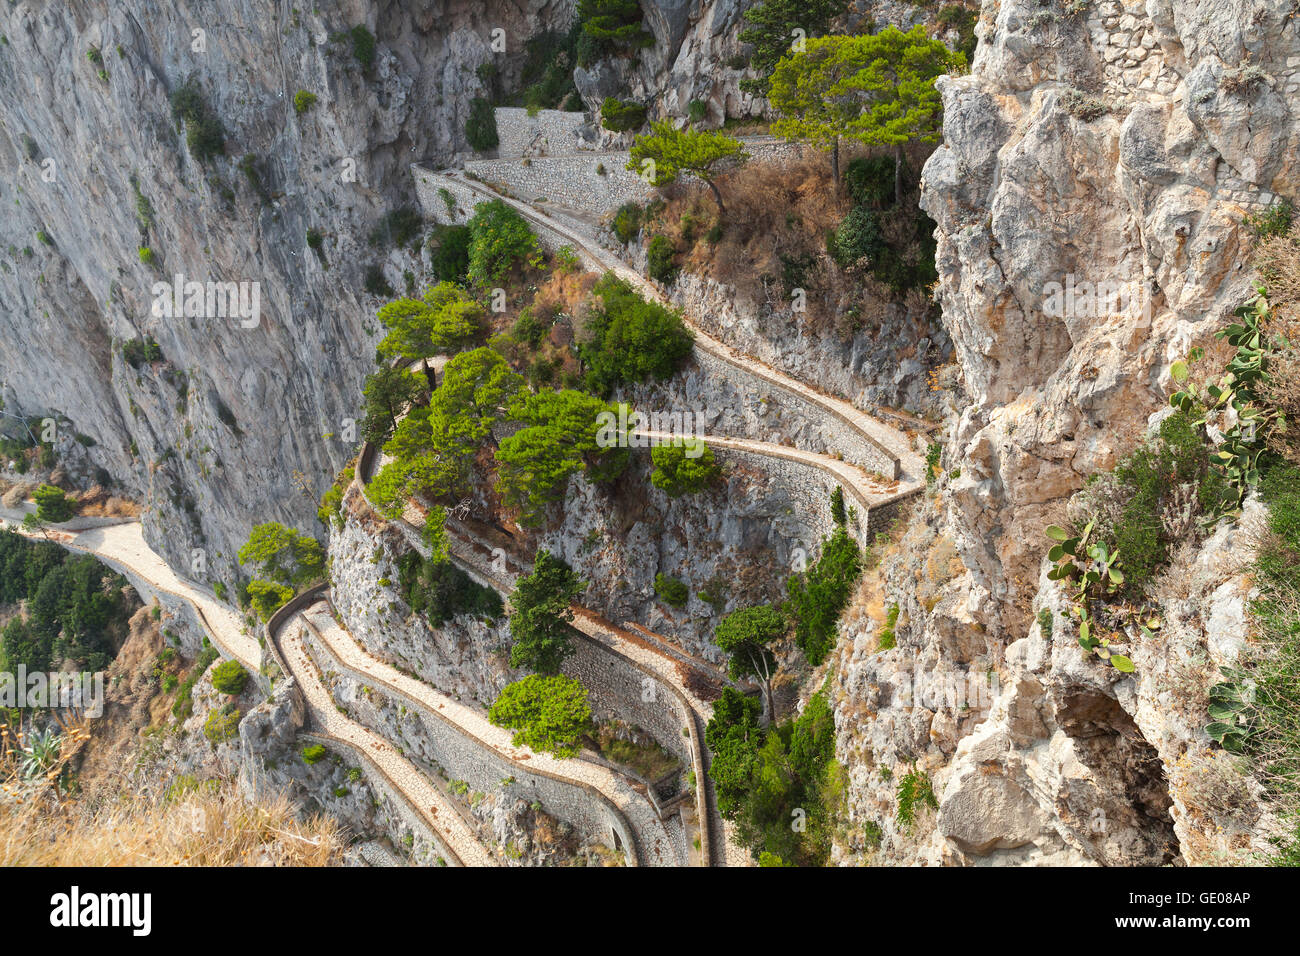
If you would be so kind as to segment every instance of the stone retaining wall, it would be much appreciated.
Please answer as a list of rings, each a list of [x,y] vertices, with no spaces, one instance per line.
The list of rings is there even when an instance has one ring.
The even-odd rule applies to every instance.
[[[572,209],[602,216],[628,202],[646,203],[653,195],[655,190],[625,168],[630,155],[624,151],[578,155],[539,157],[522,160],[510,159],[467,161],[464,165],[466,170],[486,182],[504,184],[512,194],[535,202],[539,197]]]
[[[582,148],[587,141],[580,134],[581,128],[588,123],[587,113],[579,111],[571,112],[547,109],[541,110],[530,116],[527,109],[516,107],[498,107],[494,110],[498,136],[497,154],[502,160],[552,153],[565,153]]]
[[[415,183],[417,197],[425,216],[440,224],[463,225],[472,215],[474,209],[479,203],[489,201],[489,197],[477,192],[455,177],[431,171],[412,164],[411,169]],[[568,237],[536,222],[529,221],[530,228],[537,236],[543,248],[549,253],[553,253],[562,246],[572,245]],[[453,197],[449,207],[446,195]]]
[[[516,780],[511,795],[540,803],[550,814],[573,825],[582,836],[628,853],[630,862],[638,862],[640,851],[633,831],[620,810],[593,788],[515,763],[419,702],[403,696],[373,676],[354,671],[338,659],[312,634],[308,646],[322,673],[332,672],[347,675],[355,686],[347,691],[331,686],[330,691],[337,701],[348,709],[349,716],[388,740],[393,737],[379,719],[380,704],[373,699],[384,696],[390,705],[401,705],[409,719],[402,721],[400,746],[414,750],[422,760],[438,765],[451,779],[462,780],[480,792],[495,790],[506,777]],[[362,686],[373,688],[369,696],[360,692]]]

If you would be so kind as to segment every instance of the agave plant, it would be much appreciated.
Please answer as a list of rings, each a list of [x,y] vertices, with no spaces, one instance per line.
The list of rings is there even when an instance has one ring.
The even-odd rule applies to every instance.
[[[23,755],[21,763],[21,771],[26,778],[31,779],[45,774],[57,762],[62,743],[62,736],[51,728],[44,731],[29,731],[26,736],[22,748]]]

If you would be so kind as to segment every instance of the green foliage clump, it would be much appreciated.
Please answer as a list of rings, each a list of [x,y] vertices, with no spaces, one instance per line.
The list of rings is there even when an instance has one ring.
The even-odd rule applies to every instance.
[[[266,621],[295,595],[293,589],[285,584],[269,581],[254,579],[247,586],[246,591],[249,602],[262,621]]]
[[[240,549],[237,556],[240,565],[253,565],[261,577],[272,581],[299,587],[318,581],[323,577],[325,564],[324,553],[320,542],[310,536],[301,534],[274,521],[254,526],[247,542]]]
[[[486,287],[498,282],[518,263],[537,268],[543,263],[540,243],[522,215],[507,203],[498,199],[479,205],[467,224],[470,230],[468,278],[472,284]]]
[[[655,468],[651,475],[651,483],[672,498],[700,492],[718,480],[721,475],[721,468],[716,462],[712,451],[699,437],[688,441],[676,439],[671,444],[661,444],[652,448],[651,457]]]
[[[630,101],[623,101],[613,97],[607,97],[603,102],[601,108],[601,121],[604,128],[613,132],[623,132],[640,128],[645,122],[647,111],[643,105]]]
[[[633,201],[619,207],[614,217],[612,227],[615,234],[621,243],[626,244],[635,239],[641,229],[643,210],[641,206]]]
[[[894,602],[887,612],[886,621],[880,632],[877,645],[877,651],[893,650],[897,645],[895,629],[900,612],[900,606]]]
[[[300,115],[304,114],[310,110],[318,100],[317,94],[301,89],[295,93],[293,100],[293,105],[296,113]]]
[[[76,500],[56,486],[47,483],[39,485],[32,496],[37,506],[36,516],[39,521],[53,523],[68,521],[75,515],[77,508]]]
[[[423,376],[401,367],[384,366],[367,378],[363,388],[363,417],[360,428],[363,440],[381,445],[388,440],[397,426],[398,420],[408,406],[415,402],[427,386],[427,381]]]
[[[398,561],[400,589],[404,599],[415,613],[424,613],[432,627],[440,627],[457,615],[468,614],[480,619],[493,620],[501,615],[503,608],[501,598],[494,589],[478,584],[468,574],[445,559],[424,558],[415,550],[403,555]]]
[[[745,27],[739,34],[739,42],[750,47],[748,66],[758,75],[740,80],[740,89],[761,96],[767,96],[772,72],[780,60],[790,52],[795,29],[802,30],[806,37],[818,37],[829,31],[832,21],[848,9],[848,0],[762,0],[744,12]]]
[[[71,555],[53,542],[31,541],[9,528],[0,530],[0,604],[23,604],[24,613],[14,615],[5,626],[0,643],[0,671],[11,673],[21,664],[30,672],[45,672],[68,659],[90,671],[104,670],[111,663],[118,643],[125,638],[126,622],[135,606],[122,591],[123,580],[89,555]]]
[[[796,866],[822,866],[829,855],[836,817],[843,801],[844,785],[843,770],[834,759],[834,717],[825,688],[812,696],[800,716],[773,726],[765,734],[758,725],[759,704],[729,687],[718,702],[704,738],[713,755],[709,773],[713,780],[721,815],[736,822],[737,839],[759,859],[766,855]]]
[[[423,219],[419,211],[410,207],[402,207],[388,211],[368,236],[369,246],[382,247],[389,244],[403,250],[410,242],[419,235],[423,227]]]
[[[450,282],[443,281],[427,289],[421,298],[402,297],[384,305],[377,311],[377,318],[389,331],[378,347],[379,354],[389,360],[399,357],[414,360],[454,351],[466,345],[481,332],[485,309],[462,288]]]
[[[499,136],[494,108],[488,99],[481,97],[474,97],[471,102],[465,126],[466,141],[472,149],[478,152],[486,152],[496,149],[499,144]]]
[[[205,164],[213,158],[225,153],[224,129],[219,119],[206,103],[195,79],[191,77],[171,95],[172,116],[185,124],[188,149],[195,160]]]
[[[674,262],[676,249],[671,239],[662,235],[656,235],[650,241],[647,248],[647,271],[651,278],[664,283],[670,283],[676,278],[678,270]]]
[[[301,751],[301,756],[304,762],[309,765],[314,765],[324,758],[327,753],[326,748],[320,744],[311,744],[304,747]]]
[[[719,164],[726,159],[744,160],[745,156],[740,140],[718,131],[702,131],[691,128],[678,129],[670,119],[651,122],[649,132],[637,137],[632,146],[626,168],[641,175],[653,187],[663,187],[675,181],[683,174],[689,174],[705,182],[710,188],[720,211],[725,209],[722,197],[715,181]]]
[[[218,692],[237,697],[243,690],[249,677],[248,673],[238,661],[231,659],[222,662],[212,669],[212,685]]]
[[[837,485],[833,490],[830,497],[830,510],[832,521],[838,526],[846,526],[848,518],[845,503],[843,489],[841,486]]]
[[[138,248],[138,257],[140,262],[149,267],[155,263],[156,257],[154,251],[149,247],[143,246]]]
[[[580,65],[589,65],[602,57],[628,54],[653,45],[655,37],[644,27],[644,15],[638,0],[579,0],[577,11],[582,33],[579,49]]]
[[[1244,218],[1244,223],[1258,241],[1285,236],[1289,232],[1294,216],[1294,207],[1290,200],[1281,197],[1261,213],[1249,214]]]
[[[856,205],[878,209],[890,204],[893,200],[896,162],[893,157],[886,156],[858,157],[849,162],[845,170],[844,181],[849,195]]]
[[[769,711],[772,711],[771,680],[776,668],[776,661],[770,647],[784,637],[788,624],[786,618],[775,608],[769,605],[758,605],[735,610],[723,618],[715,629],[714,640],[718,647],[729,655],[729,673],[734,678],[753,677],[761,682],[768,697]]]
[[[586,366],[585,383],[597,395],[607,395],[618,385],[644,381],[651,378],[666,380],[672,376],[693,349],[693,335],[677,312],[643,298],[625,281],[608,272],[592,288],[600,303],[590,309],[578,348],[579,354]]]
[[[666,603],[674,607],[684,607],[688,601],[689,591],[685,583],[679,579],[657,572],[654,584],[655,593]]]
[[[533,674],[505,687],[489,711],[489,719],[493,724],[515,731],[512,741],[514,746],[527,746],[562,759],[575,756],[579,751],[582,738],[592,730],[591,710],[587,702],[587,690],[576,680],[560,675]]]
[[[911,770],[899,780],[896,795],[898,806],[896,817],[898,825],[902,828],[911,829],[915,822],[917,809],[927,807],[932,810],[938,810],[938,803],[929,774],[920,770],[913,764]]]
[[[788,599],[783,607],[795,622],[795,641],[813,666],[819,665],[833,646],[837,637],[837,621],[847,604],[861,569],[861,551],[843,526],[839,526],[823,543],[818,562],[806,572],[793,574],[787,582]]]
[[[368,71],[373,65],[376,54],[376,39],[364,24],[358,24],[349,31],[353,56],[361,66],[363,70]]]
[[[193,709],[192,691],[194,686],[214,661],[218,659],[218,651],[213,647],[209,646],[202,650],[184,679],[179,685],[176,699],[173,703],[172,712],[177,721],[182,722],[192,715]]]
[[[430,250],[431,268],[434,275],[439,281],[451,282],[464,285],[468,279],[471,232],[468,226],[456,225],[444,225],[436,228],[430,235],[428,242]]]
[[[206,738],[214,745],[233,739],[238,734],[238,725],[242,717],[241,711],[233,704],[228,704],[211,712],[204,723],[203,732]]]
[[[572,652],[570,628],[573,617],[571,605],[585,589],[586,584],[565,561],[542,549],[537,553],[532,573],[519,578],[510,600],[510,631],[514,642],[511,649],[510,662],[512,667],[525,667],[540,674],[558,674],[565,658]]]

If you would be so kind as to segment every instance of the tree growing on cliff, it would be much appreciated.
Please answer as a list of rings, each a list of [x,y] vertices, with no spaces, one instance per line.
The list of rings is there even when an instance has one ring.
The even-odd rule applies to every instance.
[[[296,588],[320,579],[324,572],[324,554],[320,543],[310,536],[301,534],[276,522],[267,522],[254,527],[248,540],[238,553],[239,565],[253,565],[262,578]]]
[[[927,35],[921,25],[905,33],[892,26],[874,35],[830,36],[807,40],[802,50],[783,57],[773,70],[768,98],[781,117],[771,126],[774,134],[808,142],[830,151],[837,188],[839,183],[838,147],[841,136],[868,147],[893,146],[895,162],[895,201],[901,201],[902,145],[913,141],[936,142],[942,130],[942,101],[934,82],[941,75],[964,67],[966,57]]]
[[[418,299],[402,297],[379,308],[377,319],[390,330],[378,347],[379,354],[389,360],[399,356],[413,360],[453,351],[465,345],[479,333],[485,309],[465,291],[454,283],[443,281],[430,288]]]
[[[807,39],[827,33],[833,20],[847,10],[848,0],[763,0],[744,12],[743,18],[748,25],[738,35],[739,42],[752,46],[749,56],[749,68],[759,75],[739,80],[741,90],[766,97],[771,75],[778,61]]]
[[[720,211],[725,211],[723,199],[715,181],[718,163],[732,157],[742,161],[746,158],[740,140],[721,132],[676,128],[670,119],[651,122],[650,131],[640,136],[634,141],[626,168],[639,174],[648,184],[657,188],[670,184],[683,174],[690,174],[703,181],[710,187]]]
[[[579,50],[581,64],[587,65],[604,56],[634,51],[654,45],[654,35],[644,28],[644,15],[638,0],[579,0],[577,12],[582,34]]]
[[[426,379],[403,368],[384,366],[368,377],[363,388],[363,417],[361,425],[361,433],[364,440],[373,444],[381,444],[388,440],[397,426],[399,418],[409,405],[414,402],[426,386]]]
[[[575,756],[579,751],[582,738],[592,730],[592,716],[587,700],[587,690],[577,680],[560,675],[548,676],[536,674],[506,686],[489,710],[489,720],[495,725],[515,731],[512,741],[513,746],[527,746],[562,759]]]
[[[468,280],[473,286],[485,288],[500,280],[515,266],[520,263],[537,269],[544,261],[539,241],[522,215],[503,200],[497,199],[477,206],[467,225],[470,230]]]
[[[573,617],[571,604],[585,590],[586,584],[566,562],[543,549],[536,554],[533,571],[517,580],[515,590],[510,598],[509,626],[514,642],[509,660],[512,667],[526,667],[540,674],[558,674],[565,658],[572,652],[570,628]]]
[[[577,471],[584,471],[592,481],[607,481],[617,477],[627,466],[629,455],[627,447],[604,447],[600,421],[617,416],[613,406],[585,392],[566,389],[521,394],[512,405],[509,417],[524,423],[523,427],[502,441],[495,454],[498,467],[497,489],[507,506],[518,510],[523,524],[539,523],[546,505],[563,497],[569,477]]]
[[[715,630],[714,639],[719,648],[729,655],[728,673],[734,678],[754,677],[761,683],[767,703],[769,716],[774,714],[770,681],[776,669],[776,661],[770,647],[783,637],[787,629],[787,620],[777,609],[767,604],[734,610],[721,620]]]

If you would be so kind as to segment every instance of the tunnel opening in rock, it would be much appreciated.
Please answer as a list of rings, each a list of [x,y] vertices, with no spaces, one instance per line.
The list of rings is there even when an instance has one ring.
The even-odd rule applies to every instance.
[[[1109,861],[1134,865],[1162,865],[1178,862],[1180,855],[1171,810],[1173,804],[1164,769],[1157,752],[1117,700],[1091,689],[1080,689],[1064,694],[1058,709],[1058,725],[1074,740],[1076,756],[1090,769],[1101,797],[1086,815],[1087,835]],[[1123,842],[1123,860],[1110,859],[1116,848],[1113,837],[1129,828],[1132,835]]]

